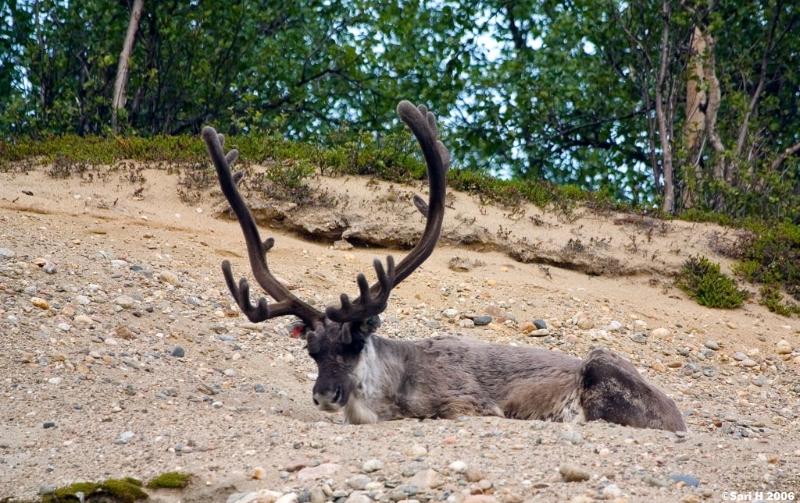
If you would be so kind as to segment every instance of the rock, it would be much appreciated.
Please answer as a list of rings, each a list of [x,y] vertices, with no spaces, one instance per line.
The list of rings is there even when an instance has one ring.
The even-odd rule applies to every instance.
[[[463,461],[458,460],[453,462],[448,466],[449,470],[455,473],[462,474],[466,472],[467,468],[467,464]]]
[[[372,503],[372,501],[367,495],[362,493],[358,491],[354,491],[353,493],[349,495],[345,501],[345,503]]]
[[[545,337],[549,335],[550,334],[550,330],[546,328],[542,329],[533,330],[527,334],[530,337]]]
[[[560,440],[573,445],[581,445],[585,442],[580,432],[572,430],[564,430],[559,435]]]
[[[492,317],[487,315],[483,315],[485,316],[478,316],[474,318],[473,317],[473,321],[476,326],[480,326],[487,325],[492,322]]]
[[[357,474],[346,481],[347,485],[356,491],[360,491],[365,489],[367,484],[371,482],[370,476],[363,475]]]
[[[668,476],[668,479],[676,483],[683,482],[687,486],[693,487],[697,487],[700,485],[700,481],[695,477],[686,475],[678,474],[673,474]]]
[[[749,368],[754,367],[758,365],[758,363],[750,358],[747,358],[741,362],[741,366]]]
[[[183,347],[179,346],[175,346],[175,348],[171,351],[170,355],[177,358],[183,358],[185,355],[185,351]]]
[[[610,484],[603,488],[602,492],[603,498],[607,500],[611,500],[622,497],[622,491],[619,487],[614,484]]]
[[[651,330],[651,336],[655,337],[656,338],[665,338],[671,335],[671,333],[669,329],[661,327]]]
[[[350,250],[354,248],[352,244],[350,243],[345,239],[342,239],[335,242],[334,241],[333,248],[334,250],[343,251]]]
[[[666,369],[665,365],[661,362],[655,361],[651,366],[652,369],[658,372],[664,372]]]
[[[638,332],[637,333],[629,334],[628,336],[631,341],[638,343],[643,344],[647,343],[647,338],[644,333]]]
[[[538,329],[546,329],[547,325],[545,321],[541,319],[535,319],[534,318],[533,323],[537,330]]]
[[[404,453],[410,457],[420,457],[425,456],[429,453],[426,447],[420,444],[414,444]]]
[[[786,340],[782,340],[777,343],[776,347],[778,355],[779,354],[791,354],[792,352],[792,348],[791,344],[787,341]]]
[[[177,274],[171,271],[166,270],[158,273],[157,278],[162,281],[169,284],[175,285],[177,286],[179,282]]]
[[[275,499],[275,503],[296,503],[298,500],[298,495],[295,493],[289,493],[279,497],[276,501]],[[261,500],[259,498],[258,503],[261,503]]]
[[[477,482],[485,478],[483,472],[477,467],[473,466],[469,466],[465,473],[466,479],[470,482]]]
[[[263,393],[266,391],[265,386],[261,383],[254,383],[253,388],[254,386],[254,391],[257,393]]]
[[[47,274],[55,274],[57,273],[57,269],[54,264],[50,263],[46,263],[42,268],[43,271]]]
[[[33,305],[38,308],[45,310],[49,309],[50,307],[49,303],[44,299],[37,297],[31,297],[30,301],[32,305]]]
[[[429,469],[418,471],[409,481],[408,484],[418,487],[421,490],[425,490],[434,489],[440,487],[444,482],[440,475],[435,470]]]
[[[5,248],[0,248],[0,260],[3,260],[12,258],[16,256],[16,253],[12,250]]]
[[[260,480],[264,478],[266,474],[266,472],[263,467],[256,467],[251,474],[251,478],[255,480]]]
[[[442,315],[449,319],[453,319],[457,317],[459,315],[459,311],[457,309],[449,308],[442,311]]]
[[[56,424],[55,422],[46,422],[43,424],[43,428],[46,429],[53,428],[57,425]]]
[[[531,322],[525,322],[520,325],[519,330],[522,334],[527,334],[535,330],[537,330],[535,325]]]
[[[589,319],[585,317],[582,317],[578,319],[577,324],[578,328],[579,328],[583,330],[589,330],[593,328],[594,328],[594,323]]]
[[[458,322],[459,327],[464,328],[474,328],[475,324],[473,320],[471,319],[463,319]]]
[[[362,468],[365,472],[370,473],[380,470],[384,468],[384,464],[381,460],[377,459],[370,459],[364,463]]]
[[[585,481],[590,479],[590,474],[582,469],[573,466],[567,465],[563,465],[559,467],[559,472],[565,482],[578,482]]]
[[[714,351],[718,351],[720,348],[719,343],[714,340],[708,340],[704,343],[705,347]]]
[[[90,325],[94,323],[94,322],[89,316],[81,314],[74,317],[73,321],[80,324],[85,325]]]
[[[136,434],[132,431],[125,431],[113,442],[116,444],[127,444],[129,440],[131,440],[135,435]]]
[[[474,494],[476,495],[471,495],[467,497],[463,500],[463,503],[496,503],[497,499],[492,495],[480,494]]]
[[[743,361],[748,358],[747,357],[744,353],[739,352],[735,352],[732,357],[735,361],[739,361],[739,362]]]
[[[58,329],[64,332],[69,332],[72,326],[67,323],[61,322],[63,323],[59,323],[57,326]]]
[[[307,467],[300,470],[297,475],[299,480],[314,480],[329,477],[339,471],[341,467],[340,465],[333,463],[324,463],[314,467]]]
[[[669,487],[669,482],[653,477],[649,475],[642,476],[642,481],[651,486],[656,487]]]
[[[115,304],[125,309],[129,309],[134,307],[135,303],[134,299],[128,296],[121,296],[114,299],[114,304]]]
[[[295,472],[300,470],[309,466],[309,460],[306,458],[297,458],[299,459],[294,459],[287,462],[283,469],[288,472]]]

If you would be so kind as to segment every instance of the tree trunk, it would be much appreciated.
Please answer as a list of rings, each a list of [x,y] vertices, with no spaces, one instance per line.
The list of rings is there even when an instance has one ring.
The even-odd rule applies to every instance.
[[[666,74],[669,55],[669,27],[671,10],[670,5],[670,0],[663,0],[662,7],[662,23],[661,52],[655,92],[655,101],[656,115],[662,151],[662,165],[664,189],[664,195],[662,210],[666,213],[673,214],[675,207],[674,178],[671,137],[668,131],[668,118],[664,108],[664,95],[663,90],[666,79]]]
[[[144,5],[144,0],[134,0],[129,23],[119,61],[112,102],[112,129],[115,135],[118,133],[118,110],[125,108],[126,96],[126,89],[129,71],[129,60],[132,50],[138,28]]]
[[[705,141],[706,129],[706,109],[707,97],[705,81],[703,60],[707,49],[705,39],[699,27],[695,26],[691,41],[691,58],[686,93],[686,125],[684,131],[684,140],[688,153],[685,187],[682,193],[682,208],[691,208],[697,203],[697,192],[702,181],[702,171],[701,166],[703,145]]]

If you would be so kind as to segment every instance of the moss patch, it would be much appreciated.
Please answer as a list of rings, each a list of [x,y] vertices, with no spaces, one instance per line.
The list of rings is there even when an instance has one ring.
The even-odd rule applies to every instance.
[[[189,484],[191,478],[190,474],[178,472],[168,472],[154,478],[147,483],[147,487],[152,489],[169,488],[177,489],[184,488]]]
[[[77,493],[83,493],[86,502],[131,503],[148,499],[148,495],[141,488],[142,483],[136,479],[128,478],[124,479],[111,479],[101,482],[81,482],[57,489],[53,494],[44,496],[42,500],[43,503],[61,503],[81,501]]]

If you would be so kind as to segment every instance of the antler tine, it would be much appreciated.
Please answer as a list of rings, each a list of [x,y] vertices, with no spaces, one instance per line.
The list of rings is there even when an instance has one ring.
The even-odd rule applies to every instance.
[[[444,214],[446,189],[446,171],[449,166],[450,158],[448,150],[438,139],[438,130],[434,114],[428,111],[424,104],[417,107],[407,101],[402,101],[398,104],[397,112],[403,122],[409,126],[421,147],[425,158],[428,171],[429,191],[429,200],[426,208],[422,199],[415,195],[414,203],[418,210],[426,216],[426,225],[422,237],[414,248],[397,266],[397,272],[393,287],[405,279],[429,257],[438,241],[441,231]],[[371,290],[381,288],[376,283]]]
[[[430,113],[424,105],[416,106],[407,101],[401,101],[397,107],[397,112],[403,122],[409,126],[420,145],[428,167],[429,193],[429,200],[427,204],[418,196],[413,197],[415,206],[426,218],[426,227],[420,240],[414,248],[395,268],[393,256],[387,256],[388,273],[384,273],[381,263],[376,258],[374,265],[379,281],[366,290],[366,280],[362,273],[357,276],[360,293],[359,298],[351,302],[346,294],[341,295],[341,308],[327,307],[326,316],[333,321],[342,322],[365,318],[378,314],[384,310],[392,289],[423,263],[430,255],[435,247],[441,232],[445,205],[446,171],[449,166],[449,153],[445,146],[438,140],[438,130],[434,114]]]
[[[252,272],[260,286],[277,302],[269,306],[266,298],[261,297],[255,306],[250,303],[249,284],[245,278],[240,279],[238,288],[234,279],[230,263],[227,259],[222,264],[223,274],[230,291],[243,313],[253,322],[260,322],[270,318],[291,314],[301,318],[307,326],[313,326],[324,318],[322,313],[296,297],[273,276],[269,270],[266,259],[266,254],[274,244],[274,238],[269,238],[262,242],[254,220],[237,188],[238,182],[242,179],[244,172],[231,173],[230,164],[238,158],[238,152],[232,149],[227,155],[223,154],[224,135],[219,135],[210,127],[204,127],[202,134],[218,176],[221,189],[238,219],[246,242]]]
[[[356,276],[360,294],[356,301],[351,302],[347,294],[342,293],[340,297],[342,307],[336,308],[330,305],[326,310],[326,316],[333,321],[341,323],[348,321],[368,318],[379,314],[385,310],[396,276],[396,270],[393,258],[390,254],[387,258],[387,270],[384,270],[383,265],[379,259],[374,259],[373,264],[378,280],[379,291],[372,292],[364,275],[360,273]]]

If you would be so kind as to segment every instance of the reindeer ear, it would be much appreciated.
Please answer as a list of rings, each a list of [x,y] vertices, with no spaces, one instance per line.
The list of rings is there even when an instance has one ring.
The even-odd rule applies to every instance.
[[[379,315],[375,315],[368,318],[359,322],[357,326],[355,327],[359,332],[365,338],[373,333],[375,333],[381,325],[381,321]]]
[[[312,355],[316,353],[320,352],[322,345],[322,336],[324,332],[324,327],[322,323],[318,323],[316,326],[316,330],[308,330],[305,332],[306,346],[308,353]]]

